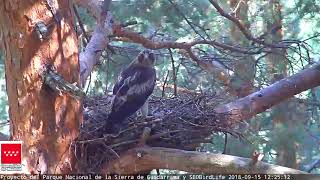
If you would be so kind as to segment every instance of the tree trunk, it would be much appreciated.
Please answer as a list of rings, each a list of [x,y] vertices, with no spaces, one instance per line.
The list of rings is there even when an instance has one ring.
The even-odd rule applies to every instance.
[[[78,52],[77,41],[73,26],[72,1],[68,0],[52,0],[54,7],[58,9],[58,13],[61,17],[60,23],[56,22],[45,1],[23,0],[24,1],[10,0],[3,0],[0,4],[0,33],[5,53],[5,65],[7,88],[10,109],[9,110],[12,140],[19,140],[23,142],[22,153],[22,161],[25,173],[30,173],[67,173],[72,171],[74,163],[70,149],[70,144],[78,135],[79,129],[79,125],[82,120],[81,102],[65,94],[59,95],[44,84],[40,76],[43,69],[49,64],[55,67],[57,73],[64,77],[65,80],[71,83],[75,82],[79,83],[79,75]],[[48,37],[42,40],[38,39],[35,30],[34,32],[35,24],[40,21],[42,21],[47,25],[51,24]]]
[[[231,88],[230,92],[231,92],[238,97],[243,97],[248,95],[254,92],[253,89],[253,84],[255,73],[255,60],[253,56],[247,55],[244,56],[240,53],[234,54],[240,58],[236,58],[235,69],[235,76],[231,80]],[[248,0],[230,0],[229,2],[231,8],[234,12],[237,19],[243,23],[248,32],[249,32],[250,25],[248,21]],[[230,34],[234,44],[240,44],[243,46],[248,46],[250,42],[243,34],[239,29],[235,23],[231,22],[230,21],[231,25]]]
[[[273,128],[274,140],[272,141],[276,147],[277,155],[277,163],[280,165],[289,167],[293,168],[297,168],[296,155],[296,141],[292,135],[294,135],[295,127],[298,124],[290,118],[293,118],[292,114],[299,110],[297,108],[293,108],[289,109],[290,105],[296,102],[291,99],[281,103],[273,108],[272,115],[273,119]],[[281,6],[280,1],[276,0],[269,2],[266,8],[266,12],[267,12],[265,21],[266,27],[266,32],[271,32],[267,36],[266,40],[270,42],[267,43],[277,43],[283,39],[282,22]],[[271,78],[269,79],[272,83],[277,81],[287,76],[287,69],[288,63],[285,57],[287,52],[283,49],[271,48],[272,53],[266,56],[268,66],[268,70]],[[274,29],[279,29],[276,31],[272,30]],[[280,28],[274,28],[276,27],[282,27]]]

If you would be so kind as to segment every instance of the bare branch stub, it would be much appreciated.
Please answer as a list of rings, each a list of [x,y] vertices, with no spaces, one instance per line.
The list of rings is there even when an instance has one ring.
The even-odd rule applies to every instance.
[[[204,95],[186,94],[173,98],[168,98],[152,97],[149,103],[153,114],[153,118],[143,119],[136,117],[130,117],[123,125],[121,132],[117,137],[113,137],[106,135],[102,138],[97,138],[96,133],[97,128],[103,125],[110,109],[111,97],[107,96],[91,98],[86,99],[85,104],[85,121],[82,128],[80,137],[76,143],[77,151],[76,155],[81,165],[80,169],[92,172],[98,171],[105,162],[109,162],[128,150],[137,146],[141,140],[141,136],[145,128],[151,128],[150,136],[146,137],[146,145],[150,146],[174,148],[188,150],[195,150],[195,148],[200,146],[200,143],[210,143],[209,136],[215,132],[224,132],[240,137],[237,133],[232,131],[227,125],[220,121],[216,114],[212,112],[217,103],[215,95]]]

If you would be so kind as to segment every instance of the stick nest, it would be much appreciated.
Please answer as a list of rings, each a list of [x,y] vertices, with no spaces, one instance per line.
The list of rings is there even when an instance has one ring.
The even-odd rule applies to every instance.
[[[210,94],[183,94],[178,97],[172,98],[167,98],[151,97],[149,100],[149,112],[151,109],[152,115],[150,118],[141,118],[135,114],[130,117],[122,124],[122,129],[116,137],[106,134],[101,138],[98,137],[98,130],[105,123],[111,108],[112,96],[107,96],[86,98],[84,102],[84,121],[80,133],[80,137],[76,142],[75,152],[79,165],[78,169],[82,172],[95,173],[99,172],[102,166],[116,158],[120,157],[122,153],[126,152],[128,149],[143,145],[174,148],[188,150],[194,150],[202,143],[210,143],[210,135],[215,132],[222,132],[237,135],[230,129],[228,129],[229,125],[225,124],[221,117],[214,112],[214,107],[222,101],[214,95]]]

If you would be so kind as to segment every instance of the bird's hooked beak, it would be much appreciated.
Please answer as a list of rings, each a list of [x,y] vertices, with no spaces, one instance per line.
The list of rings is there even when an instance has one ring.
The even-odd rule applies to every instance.
[[[155,64],[155,55],[153,51],[151,50],[145,50],[144,53],[144,59],[149,59],[151,63],[151,64]]]

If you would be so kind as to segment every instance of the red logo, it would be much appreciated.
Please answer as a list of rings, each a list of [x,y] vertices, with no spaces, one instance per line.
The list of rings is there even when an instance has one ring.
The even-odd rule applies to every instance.
[[[1,164],[21,164],[21,144],[7,143],[8,144],[5,143],[1,144]]]

